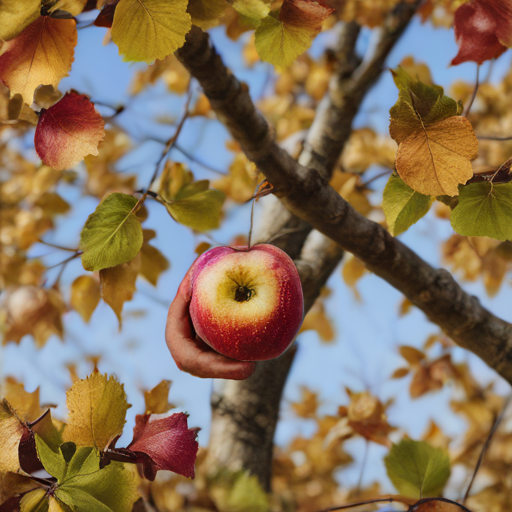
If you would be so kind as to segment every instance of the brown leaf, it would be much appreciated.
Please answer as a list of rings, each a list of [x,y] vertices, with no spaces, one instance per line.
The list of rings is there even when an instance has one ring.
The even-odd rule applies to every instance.
[[[413,347],[409,346],[400,346],[399,351],[401,355],[408,363],[412,365],[416,365],[420,363],[426,357],[423,352]]]
[[[168,269],[170,265],[166,257],[155,247],[149,244],[149,241],[157,234],[152,230],[143,230],[144,240],[140,253],[141,259],[141,275],[146,279],[154,286],[156,286],[160,274]]]
[[[17,473],[20,469],[19,457],[18,452],[20,442],[23,435],[27,428],[16,415],[13,409],[5,399],[0,404],[0,472],[10,472]]]
[[[39,85],[51,85],[57,87],[61,79],[67,76],[74,58],[74,48],[77,42],[76,22],[72,19],[57,19],[45,16],[41,16],[32,23],[14,39],[5,43],[1,48],[0,63],[0,77],[11,90],[12,94],[20,93],[25,103],[30,105],[33,101],[34,92]]]
[[[301,392],[302,396],[300,401],[291,403],[292,408],[296,415],[301,418],[315,418],[317,414],[317,410],[320,404],[317,393],[311,391],[304,386],[301,386]]]
[[[410,370],[408,369],[410,368],[397,368],[399,369],[395,370],[391,376],[392,379],[397,379],[402,378],[408,375]]]
[[[141,258],[140,253],[130,262],[113,267],[100,270],[100,277],[101,295],[104,301],[112,308],[118,319],[120,328],[122,321],[121,313],[125,302],[131,300],[136,289],[135,282],[141,267]]]

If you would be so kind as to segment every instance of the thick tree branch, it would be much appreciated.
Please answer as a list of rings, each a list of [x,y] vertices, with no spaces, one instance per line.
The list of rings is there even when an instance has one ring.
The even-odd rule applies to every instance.
[[[512,384],[512,325],[500,319],[482,307],[478,299],[465,293],[447,271],[434,269],[379,225],[360,215],[332,189],[318,171],[299,164],[273,141],[271,131],[262,116],[256,111],[246,88],[225,67],[206,37],[199,29],[193,29],[187,38],[187,42],[178,55],[194,77],[198,79],[217,114],[241,145],[248,158],[253,161],[275,187],[275,193],[290,211],[355,255],[371,270],[400,291],[448,334],[459,345],[474,352]]]

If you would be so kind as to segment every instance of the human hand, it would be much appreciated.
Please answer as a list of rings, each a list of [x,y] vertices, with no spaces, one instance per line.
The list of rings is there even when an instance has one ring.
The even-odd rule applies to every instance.
[[[189,306],[191,298],[190,282],[192,267],[187,273],[180,286],[174,300],[169,309],[165,336],[167,345],[175,362],[179,369],[198,377],[205,378],[217,378],[239,380],[243,380],[249,377],[254,373],[257,365],[253,362],[243,362],[228,358],[216,352],[198,337],[194,331],[189,312]]]

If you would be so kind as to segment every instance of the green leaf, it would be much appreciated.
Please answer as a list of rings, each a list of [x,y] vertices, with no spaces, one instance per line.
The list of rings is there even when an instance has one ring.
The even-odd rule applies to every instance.
[[[512,239],[512,183],[500,184],[494,184],[487,182],[469,184],[460,188],[459,200],[458,204],[453,210],[451,216],[451,225],[456,232],[465,236],[485,236],[503,241]]]
[[[385,463],[388,475],[397,490],[403,495],[415,498],[422,498],[440,495],[450,475],[450,461],[447,452],[440,448],[435,448],[426,442],[404,439],[398,444],[393,445],[389,453],[385,458]]]
[[[20,502],[20,512],[47,512],[49,507],[49,502],[47,498],[47,494],[45,490],[41,489],[37,489],[33,491],[28,493],[23,496]]]
[[[260,20],[264,18],[269,14],[270,10],[270,2],[265,0],[235,0],[232,3],[234,9],[241,15],[252,20]]]
[[[292,64],[295,59],[309,48],[318,31],[295,26],[284,23],[270,14],[262,20],[255,33],[255,45],[258,53],[261,59],[271,63],[279,69],[285,68]]]
[[[78,447],[72,442],[62,444],[57,453],[50,449],[43,439],[36,435],[36,445],[40,459],[47,471],[58,480],[54,494],[56,498],[74,510],[92,512],[131,512],[133,504],[139,497],[134,473],[125,469],[123,464],[118,462],[112,462],[104,468],[100,470],[100,452],[91,447]],[[39,508],[27,509],[27,512],[44,512]],[[35,495],[31,501],[37,503]]]
[[[184,44],[186,35],[191,29],[191,17],[187,10],[188,0],[121,0],[116,8],[112,26],[112,40],[118,45],[120,54],[124,56],[123,60],[152,63],[155,59],[163,59],[178,49]]]
[[[131,260],[138,254],[143,242],[142,228],[135,214],[131,213],[138,200],[130,195],[119,193],[112,193],[99,204],[94,213],[89,216],[82,231],[80,239],[80,248],[83,252],[82,257],[82,263],[85,270],[95,271],[116,266]]]
[[[433,201],[433,198],[419,193],[410,188],[399,176],[393,174],[390,178],[384,190],[383,197],[383,208],[391,235],[396,236],[405,231],[427,213]]]
[[[165,204],[171,216],[178,222],[182,224],[198,231],[207,231],[219,227],[222,207],[225,199],[224,193],[214,189],[209,189],[181,200],[173,201],[167,201]]]

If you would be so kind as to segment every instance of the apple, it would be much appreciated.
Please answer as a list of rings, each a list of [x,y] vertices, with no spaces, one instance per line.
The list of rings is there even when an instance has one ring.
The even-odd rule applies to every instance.
[[[216,247],[202,254],[196,261],[191,270],[191,292],[190,315],[197,335],[216,351],[230,358],[245,361],[258,361],[272,359],[282,354],[293,342],[303,320],[304,310],[302,288],[298,272],[291,258],[283,251],[273,245],[259,244],[249,247]]]

